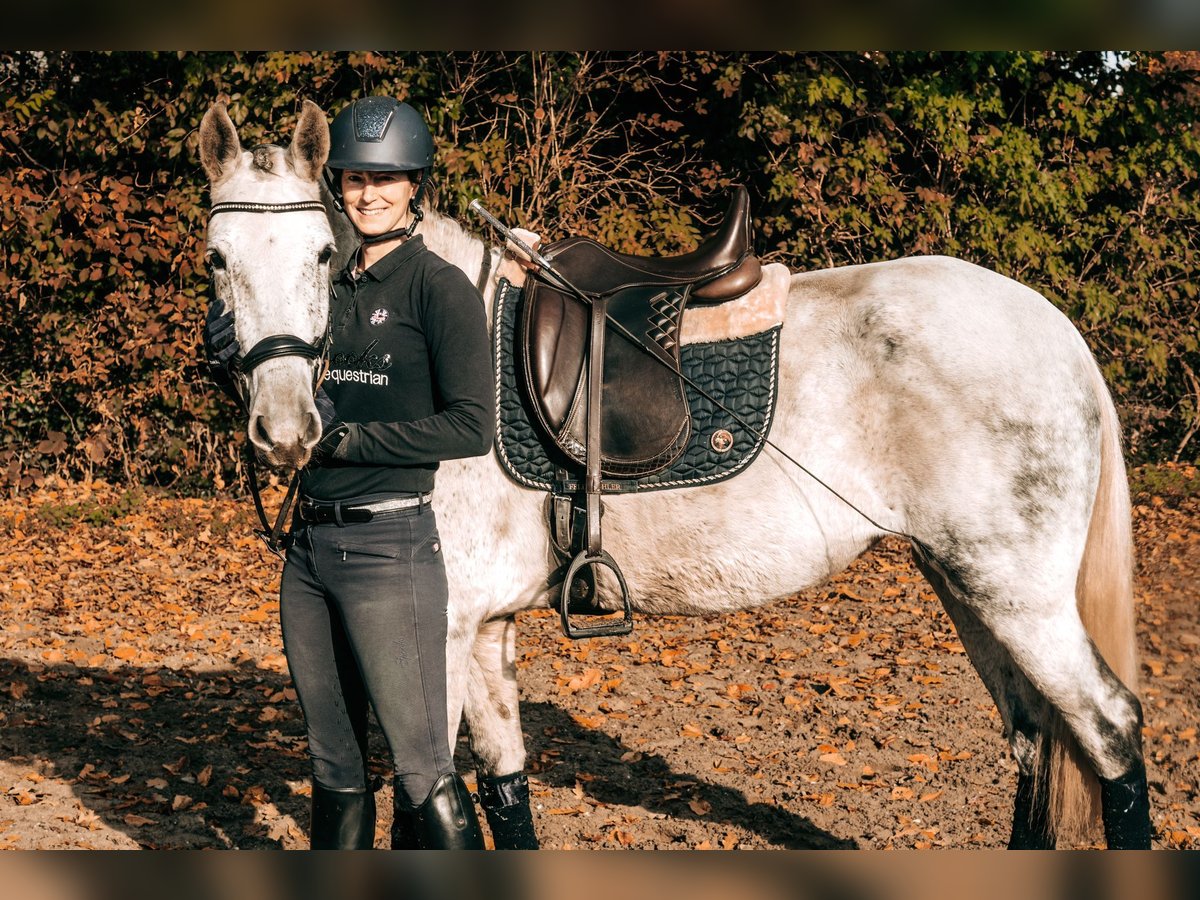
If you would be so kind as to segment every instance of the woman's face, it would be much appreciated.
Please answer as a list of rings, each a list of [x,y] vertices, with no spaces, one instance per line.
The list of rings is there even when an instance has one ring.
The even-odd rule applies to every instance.
[[[383,172],[344,170],[341,175],[341,183],[344,207],[353,225],[363,236],[374,236],[405,227],[410,217],[409,202],[417,186],[409,172],[389,171]]]

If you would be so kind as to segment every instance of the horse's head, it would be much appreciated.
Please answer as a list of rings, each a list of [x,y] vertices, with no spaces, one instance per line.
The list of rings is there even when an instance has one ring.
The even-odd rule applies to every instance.
[[[320,437],[321,426],[313,398],[315,371],[324,361],[316,358],[326,335],[329,311],[329,264],[335,240],[320,200],[320,176],[330,148],[328,125],[323,111],[306,100],[290,147],[266,145],[244,150],[224,105],[216,104],[204,115],[200,130],[201,161],[210,180],[211,215],[207,233],[207,253],[215,293],[233,314],[241,353],[238,376],[249,412],[248,436],[269,464],[290,468],[303,466]]]

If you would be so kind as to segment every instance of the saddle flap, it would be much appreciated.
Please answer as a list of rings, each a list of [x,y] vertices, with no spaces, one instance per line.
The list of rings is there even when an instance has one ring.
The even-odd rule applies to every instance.
[[[532,279],[526,283],[522,333],[528,392],[535,405],[538,417],[553,434],[571,414],[583,376],[588,338],[588,314],[583,304],[552,288],[541,289],[542,285]]]
[[[679,371],[678,335],[685,297],[680,291],[629,288],[615,294],[609,301],[610,322],[606,331],[602,373],[601,473],[609,477],[631,477],[657,471],[669,465],[684,451],[690,431],[690,414]],[[523,379],[535,419],[556,448],[581,466],[586,460],[588,309],[583,303],[538,279],[526,283],[520,326]],[[612,325],[613,320],[635,335],[650,352],[633,344]]]

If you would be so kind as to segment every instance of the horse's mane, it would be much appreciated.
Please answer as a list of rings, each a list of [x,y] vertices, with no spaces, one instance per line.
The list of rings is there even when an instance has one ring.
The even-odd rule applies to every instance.
[[[423,236],[426,246],[440,257],[463,270],[474,280],[475,274],[479,272],[484,253],[490,252],[491,246],[484,238],[467,230],[463,225],[453,218],[431,209],[427,209],[416,233]],[[321,184],[321,197],[327,208],[329,221],[334,231],[337,250],[333,264],[334,272],[344,267],[359,242],[357,233],[345,214],[335,210],[332,197],[324,184]]]
[[[478,271],[483,253],[490,252],[490,246],[482,237],[469,231],[459,222],[453,218],[433,210],[428,210],[416,232],[423,235],[427,246],[444,259],[467,272]]]

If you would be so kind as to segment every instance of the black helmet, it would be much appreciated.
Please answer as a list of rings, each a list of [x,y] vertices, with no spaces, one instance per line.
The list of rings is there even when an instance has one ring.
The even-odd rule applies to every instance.
[[[412,106],[389,97],[378,96],[358,99],[340,111],[330,127],[331,149],[327,164],[333,170],[352,169],[362,171],[408,171],[429,169],[433,164],[434,146],[432,136],[422,117]]]
[[[325,176],[327,185],[339,212],[343,211],[340,172],[346,169],[358,171],[401,171],[416,172],[417,189],[409,203],[414,218],[406,230],[386,233],[363,241],[373,243],[391,239],[401,233],[411,235],[423,217],[420,205],[434,157],[434,142],[428,127],[419,113],[408,104],[383,95],[358,99],[340,111],[330,127],[331,150],[326,165]]]

